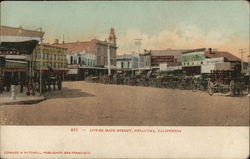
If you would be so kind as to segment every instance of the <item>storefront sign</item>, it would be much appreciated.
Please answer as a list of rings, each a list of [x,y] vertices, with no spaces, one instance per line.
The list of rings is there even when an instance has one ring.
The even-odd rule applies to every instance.
[[[16,50],[0,50],[0,55],[20,55],[20,52]]]
[[[151,59],[151,66],[157,66],[162,63],[170,62],[174,62],[174,56],[152,56]]]

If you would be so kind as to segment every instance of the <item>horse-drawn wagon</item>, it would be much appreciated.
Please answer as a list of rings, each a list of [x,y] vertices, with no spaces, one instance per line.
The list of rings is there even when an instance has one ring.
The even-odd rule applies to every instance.
[[[240,77],[241,79],[241,75],[239,71],[231,70],[215,70],[211,71],[209,80],[208,81],[208,88],[207,90],[210,96],[211,94],[211,96],[215,93],[220,93],[225,94],[229,92],[231,96],[240,95],[242,94],[241,82]]]

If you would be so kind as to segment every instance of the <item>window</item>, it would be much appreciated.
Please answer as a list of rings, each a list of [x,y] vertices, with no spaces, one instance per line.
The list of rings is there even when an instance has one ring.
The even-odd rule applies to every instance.
[[[122,61],[121,63],[121,67],[122,69],[124,65]]]
[[[128,62],[128,68],[130,68],[130,62]]]
[[[97,63],[99,66],[100,62],[100,56],[97,56]]]
[[[101,55],[99,54],[101,54],[101,49],[99,48],[97,48],[97,54]]]
[[[73,56],[70,56],[70,64],[73,64]]]
[[[81,57],[78,57],[78,64],[81,65],[82,63]]]

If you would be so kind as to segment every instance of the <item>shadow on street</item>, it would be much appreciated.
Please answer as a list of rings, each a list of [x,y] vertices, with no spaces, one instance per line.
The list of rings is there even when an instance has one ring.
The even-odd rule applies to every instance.
[[[64,98],[72,98],[87,97],[94,97],[94,95],[84,92],[81,91],[81,89],[71,89],[63,87],[61,91],[55,90],[57,91],[53,91],[53,90],[49,92],[46,92],[45,95],[46,99]]]

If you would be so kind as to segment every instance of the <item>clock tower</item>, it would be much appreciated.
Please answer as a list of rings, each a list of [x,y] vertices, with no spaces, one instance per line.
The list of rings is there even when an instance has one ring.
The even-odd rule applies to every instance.
[[[109,39],[108,37],[109,42],[116,46],[116,39],[117,39],[115,34],[115,30],[116,29],[112,28],[110,30]]]

